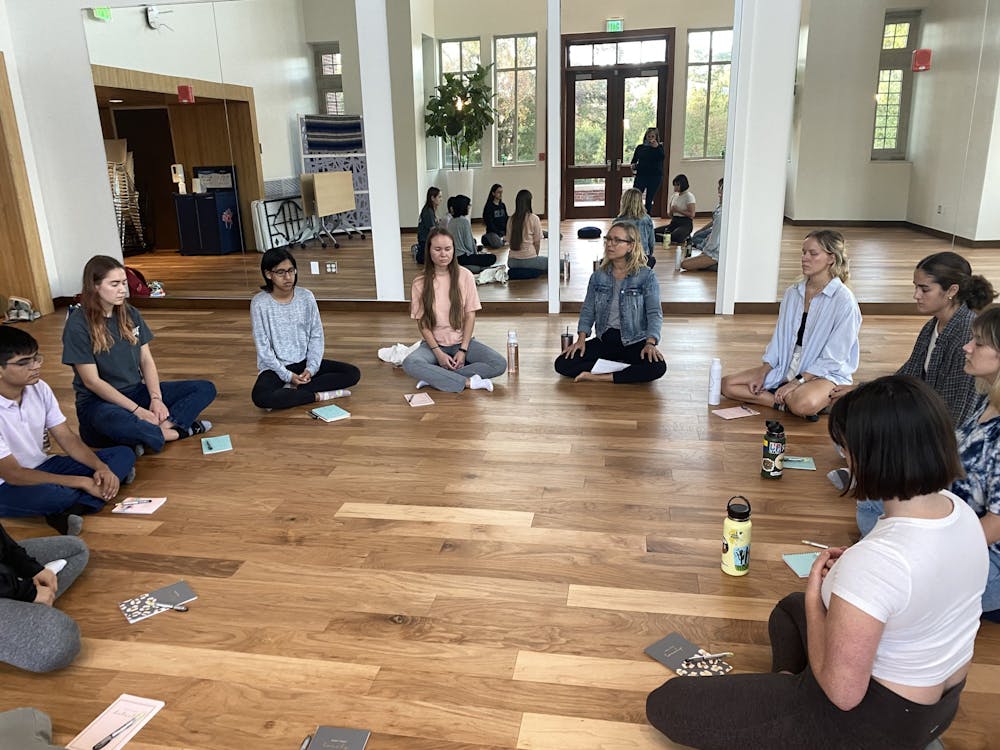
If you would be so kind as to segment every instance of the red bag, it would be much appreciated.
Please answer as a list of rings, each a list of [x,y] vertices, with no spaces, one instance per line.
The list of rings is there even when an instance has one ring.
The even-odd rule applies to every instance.
[[[130,297],[150,297],[151,293],[151,289],[142,272],[135,268],[126,266],[125,268],[129,292]]]

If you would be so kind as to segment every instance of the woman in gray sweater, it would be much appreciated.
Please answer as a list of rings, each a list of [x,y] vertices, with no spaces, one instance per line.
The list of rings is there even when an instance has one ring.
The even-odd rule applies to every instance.
[[[324,334],[315,298],[309,290],[297,288],[297,264],[291,253],[285,247],[266,251],[261,259],[262,289],[251,301],[251,317],[259,374],[252,392],[252,400],[256,406],[266,409],[283,409],[350,395],[346,389],[360,381],[361,374],[357,367],[347,363],[324,359]]]

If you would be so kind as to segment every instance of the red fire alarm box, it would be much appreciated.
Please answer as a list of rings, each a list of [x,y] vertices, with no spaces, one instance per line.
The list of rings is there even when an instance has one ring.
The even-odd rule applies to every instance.
[[[179,103],[184,104],[191,104],[195,103],[195,98],[192,85],[178,85],[177,90]]]
[[[916,72],[929,70],[931,67],[931,61],[932,51],[929,49],[923,48],[925,49],[915,49],[912,55],[912,71]]]

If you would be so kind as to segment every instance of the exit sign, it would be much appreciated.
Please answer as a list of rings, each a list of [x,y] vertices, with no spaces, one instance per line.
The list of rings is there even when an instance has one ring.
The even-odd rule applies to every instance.
[[[109,23],[112,19],[112,12],[111,7],[97,7],[91,8],[92,15],[95,20],[108,21]]]
[[[619,33],[624,31],[624,18],[608,18],[606,21],[606,32],[611,33]]]

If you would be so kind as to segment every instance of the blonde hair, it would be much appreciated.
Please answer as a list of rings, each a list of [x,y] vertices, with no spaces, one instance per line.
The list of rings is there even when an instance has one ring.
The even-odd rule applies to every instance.
[[[834,256],[834,262],[829,270],[832,276],[839,279],[845,284],[849,283],[849,262],[845,239],[841,233],[834,230],[825,229],[813,231],[807,234],[805,239],[814,239],[826,253]]]
[[[631,248],[625,256],[627,275],[633,275],[647,265],[647,257],[644,250],[637,225],[632,220],[622,220],[613,222],[607,233],[616,227],[623,229],[632,241]],[[599,266],[601,270],[606,270],[611,266],[612,262],[605,254]]]
[[[631,188],[623,192],[621,199],[619,215],[622,217],[639,220],[647,215],[644,207],[642,193],[639,189]]]
[[[974,337],[980,339],[980,345],[985,345],[1000,353],[1000,305],[991,305],[977,315],[972,324],[972,332]],[[1000,372],[998,372],[991,381],[984,378],[977,378],[977,390],[986,394],[991,405],[995,408],[1000,409]]]

